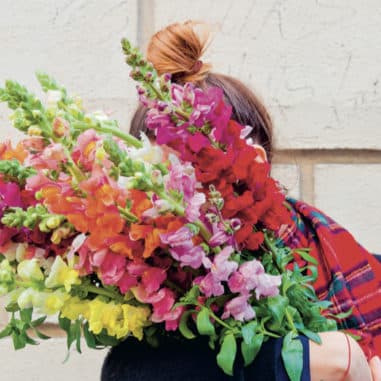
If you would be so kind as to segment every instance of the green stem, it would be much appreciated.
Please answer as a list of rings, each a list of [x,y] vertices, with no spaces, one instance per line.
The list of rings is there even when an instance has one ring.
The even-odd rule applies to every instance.
[[[285,313],[285,315],[287,320],[291,327],[294,332],[297,332],[297,330],[295,326],[292,318],[288,310],[286,308]]]
[[[274,338],[278,338],[281,337],[281,336],[268,331],[264,329],[262,332],[266,335]]]
[[[175,213],[180,216],[184,216],[185,214],[185,208],[182,206],[177,202],[168,196],[168,195],[161,191],[153,190],[160,198],[164,200],[169,202],[172,206]],[[207,242],[211,239],[211,234],[209,230],[206,226],[201,220],[198,220],[193,223],[200,229],[200,232],[202,236],[205,240]]]
[[[264,240],[265,244],[269,250],[272,255],[273,259],[273,260],[280,274],[284,273],[284,269],[280,266],[279,265],[276,258],[276,249],[275,245],[271,242],[270,238],[269,238],[267,233],[265,233],[264,236]]]
[[[138,217],[136,216],[132,213],[124,208],[123,208],[119,206],[118,209],[121,214],[128,222],[135,223],[139,221]]]
[[[226,328],[231,329],[232,327],[230,326],[222,320],[217,316],[215,315],[213,311],[209,309],[209,315],[217,322],[221,325]],[[196,304],[201,308],[205,308],[205,306],[200,304]]]
[[[71,156],[71,154],[69,150],[66,146],[63,145],[63,149],[68,161],[68,169],[70,173],[77,183],[79,183],[85,179],[86,179],[86,177],[83,173],[78,167],[73,160]]]
[[[90,126],[86,123],[76,122],[77,123],[73,123],[73,127],[76,129],[83,131],[87,130],[91,128],[98,132],[103,133],[111,134],[114,136],[118,137],[124,141],[127,145],[136,147],[137,148],[142,148],[142,143],[137,139],[128,133],[125,132],[119,129],[114,128],[114,127],[103,126],[100,124],[95,125],[97,126]]]
[[[187,121],[189,120],[190,115],[181,109],[179,108],[174,109],[175,113],[183,118]]]
[[[15,280],[15,284],[20,287],[25,288],[35,288],[39,289],[42,287],[38,287],[41,285],[39,284],[37,284],[35,280],[35,282],[31,281],[27,281]]]
[[[87,285],[83,288],[87,291],[91,293],[108,297],[114,300],[116,300],[122,303],[124,302],[124,297],[118,293],[114,292],[110,290],[107,290],[103,288],[97,287],[93,285]]]
[[[147,85],[147,87],[148,87],[154,92],[158,99],[163,100],[161,101],[165,101],[165,98],[162,94],[152,83],[145,82],[143,83]]]

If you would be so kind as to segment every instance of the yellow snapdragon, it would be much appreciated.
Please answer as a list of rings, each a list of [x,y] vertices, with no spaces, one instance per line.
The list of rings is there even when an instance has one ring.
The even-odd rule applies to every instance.
[[[75,320],[81,317],[88,316],[89,304],[90,300],[81,300],[79,297],[75,296],[69,298],[61,310],[61,316],[67,318],[71,320]]]
[[[57,313],[62,309],[66,302],[71,296],[64,291],[58,290],[51,292],[41,291],[31,288],[27,288],[18,295],[17,302],[21,309],[28,308],[32,307],[38,310],[42,313],[48,315],[53,315]]]
[[[95,334],[100,334],[104,328],[108,335],[115,337],[119,339],[131,334],[139,339],[143,339],[143,328],[150,324],[148,319],[150,314],[150,308],[134,306],[127,304],[120,304],[113,302],[104,302],[100,296],[92,300],[81,300],[77,297],[71,297],[65,304],[61,311],[61,316],[71,320],[75,320],[82,317],[88,321],[89,325],[89,330]]]
[[[52,266],[51,271],[45,281],[45,286],[48,288],[53,288],[57,287],[64,286],[66,291],[70,292],[72,285],[81,283],[78,271],[77,271],[70,267],[64,262],[60,256],[57,256]]]

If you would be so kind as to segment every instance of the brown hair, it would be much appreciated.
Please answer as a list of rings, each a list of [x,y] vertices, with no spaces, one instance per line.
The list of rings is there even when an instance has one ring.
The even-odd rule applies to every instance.
[[[262,145],[266,151],[269,161],[273,154],[272,125],[271,119],[264,105],[256,95],[245,85],[239,80],[227,75],[212,73],[210,64],[202,62],[201,58],[209,41],[209,31],[205,24],[193,21],[172,24],[153,35],[147,47],[147,58],[153,65],[159,74],[172,73],[172,81],[181,84],[191,82],[203,89],[215,86],[223,90],[226,102],[232,106],[232,118],[242,125],[250,125],[253,129],[251,136],[255,142]],[[131,122],[130,133],[136,137],[142,131],[149,134],[145,125],[146,108],[140,105],[134,115]]]

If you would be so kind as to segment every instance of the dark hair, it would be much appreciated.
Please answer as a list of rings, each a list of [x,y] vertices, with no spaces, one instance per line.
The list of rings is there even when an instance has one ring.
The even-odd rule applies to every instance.
[[[251,136],[256,143],[262,145],[265,150],[270,162],[273,152],[273,139],[271,119],[263,103],[249,88],[240,81],[230,76],[210,72],[211,65],[200,60],[201,56],[205,51],[208,40],[208,35],[205,31],[205,24],[188,21],[184,23],[176,23],[168,26],[155,34],[151,39],[147,49],[147,58],[153,65],[159,74],[171,73],[173,81],[180,84],[191,82],[203,89],[211,87],[217,87],[223,90],[226,102],[232,106],[232,118],[243,126],[250,125],[253,129]],[[147,109],[140,105],[131,119],[130,133],[138,138],[142,131],[152,138],[152,132],[147,131],[145,120]],[[203,34],[198,28],[204,26]]]
[[[139,341],[131,337],[110,350],[104,362],[102,370],[101,381],[234,381],[243,380],[243,369],[242,364],[236,363],[241,368],[237,368],[235,377],[227,376],[218,366],[216,360],[216,353],[208,347],[207,339],[203,338],[198,338],[193,340],[189,340],[167,337],[161,340],[159,347],[153,347],[143,341]]]

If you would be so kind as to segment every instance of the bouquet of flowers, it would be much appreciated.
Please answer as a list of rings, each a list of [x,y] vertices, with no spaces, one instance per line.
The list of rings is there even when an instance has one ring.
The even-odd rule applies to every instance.
[[[251,129],[231,120],[231,107],[225,104],[221,90],[214,88],[203,91],[190,84],[182,86],[172,83],[169,75],[158,76],[154,69],[127,40],[122,40],[122,46],[141,101],[149,110],[145,124],[157,134],[155,145],[144,135],[138,140],[119,129],[117,122],[100,113],[85,114],[79,98],[69,96],[66,90],[47,75],[39,73],[37,77],[48,98],[45,105],[18,83],[9,80],[0,91],[0,100],[13,109],[12,124],[27,135],[14,149],[8,141],[0,145],[0,262],[0,295],[8,295],[6,309],[10,314],[9,324],[0,332],[0,337],[11,336],[16,349],[36,343],[35,338],[48,338],[38,330],[48,314],[56,316],[60,327],[66,331],[68,348],[75,343],[79,352],[81,336],[91,348],[112,346],[132,335],[155,345],[162,334],[174,334],[190,339],[207,334],[211,348],[218,348],[217,363],[227,374],[231,374],[239,347],[246,365],[252,363],[263,342],[272,337],[284,337],[282,357],[291,380],[299,380],[302,369],[302,346],[297,336],[302,333],[316,342],[320,340],[317,332],[336,329],[336,320],[343,317],[331,315],[329,302],[318,300],[311,284],[316,280],[316,263],[307,250],[285,247],[278,235],[290,219],[281,187],[270,175],[270,167],[247,136]]]

